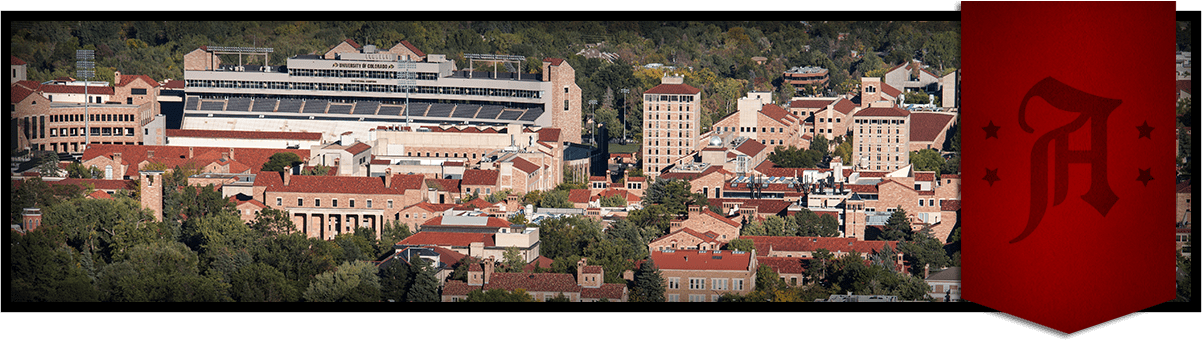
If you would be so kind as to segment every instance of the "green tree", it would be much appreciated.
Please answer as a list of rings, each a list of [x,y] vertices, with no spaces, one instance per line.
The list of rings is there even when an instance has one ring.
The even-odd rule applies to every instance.
[[[230,295],[233,300],[239,302],[297,302],[300,297],[298,290],[284,276],[278,269],[262,263],[253,263],[240,268],[230,276]]]
[[[250,228],[261,233],[274,235],[277,234],[289,233],[296,230],[296,226],[291,219],[288,211],[276,209],[270,207],[267,207],[255,212],[255,219],[250,222]]]
[[[502,266],[501,268],[502,272],[521,272],[526,263],[521,254],[520,250],[516,247],[511,246],[504,248]]]
[[[663,275],[655,265],[653,259],[648,257],[639,269],[635,272],[634,283],[629,297],[632,302],[663,302],[665,299],[665,289]]]
[[[411,261],[411,265],[416,273],[412,284],[406,295],[407,302],[439,302],[441,299],[439,295],[439,284],[436,277],[437,267],[415,256]]]
[[[51,228],[41,228],[24,234],[10,230],[9,245],[9,266],[10,302],[97,302],[99,294],[94,287],[88,272],[82,264],[83,258],[75,249],[63,246],[63,238]]]
[[[916,152],[912,151],[909,154],[910,160],[914,167],[914,171],[931,171],[940,172],[944,165],[944,160],[941,154],[936,149],[924,149]]]
[[[928,265],[932,269],[937,269],[946,267],[951,263],[951,259],[947,254],[943,247],[943,243],[926,233],[914,233],[911,241],[899,243],[899,250],[903,253],[911,265],[910,270],[912,275],[921,276]]]
[[[150,211],[142,208],[140,202],[127,198],[118,198],[114,200],[81,199],[72,199],[44,210],[42,225],[59,229],[68,245],[88,254],[97,256],[102,263],[106,263],[128,251],[133,246],[153,241],[170,239],[161,223],[155,222]]]
[[[14,184],[10,189],[9,211],[10,223],[18,225],[21,221],[21,216],[24,208],[40,208],[44,211],[66,200],[83,197],[84,188],[74,185],[66,185],[47,183],[38,178],[31,178]]]
[[[199,275],[197,254],[181,243],[173,241],[155,241],[133,246],[112,263],[104,267],[97,275],[97,287],[101,293],[101,300],[112,302],[222,302],[231,301],[228,292],[229,286],[216,277]]]
[[[627,205],[627,201],[623,195],[619,194],[614,194],[616,195],[601,198],[600,203],[602,207],[624,207]]]
[[[73,162],[65,168],[68,178],[97,179],[103,178],[103,172],[94,166],[84,167],[80,162]]]
[[[807,268],[806,275],[809,279],[809,282],[816,283],[827,287],[827,275],[832,269],[832,263],[836,257],[827,249],[821,248],[816,250],[812,254],[812,260],[809,261],[809,267]]]
[[[551,208],[571,208],[575,206],[568,198],[568,191],[564,190],[552,190],[554,191],[545,192],[542,201],[538,207]]]
[[[413,282],[414,274],[409,264],[399,259],[389,259],[382,263],[378,273],[381,286],[381,299],[391,302],[405,302],[407,294]]]
[[[61,176],[62,170],[59,166],[59,160],[56,153],[48,151],[34,153],[36,160],[36,169],[40,176],[48,177]]]
[[[749,239],[744,239],[741,238],[732,240],[724,247],[729,250],[733,250],[749,252],[754,250],[754,244],[753,240]]]
[[[380,302],[380,285],[376,267],[368,262],[343,262],[335,270],[325,272],[315,277],[303,295],[305,300],[311,302]]]
[[[809,149],[821,153],[822,157],[828,155],[830,151],[830,146],[829,142],[824,135],[816,135],[810,145]]]
[[[283,172],[285,167],[290,167],[294,168],[302,163],[301,159],[297,154],[290,152],[280,152],[272,155],[267,162],[263,164],[261,171],[266,172]]]
[[[906,211],[899,205],[886,222],[886,224],[883,228],[880,237],[881,240],[894,241],[901,241],[908,240],[913,233]]]
[[[789,168],[812,168],[817,166],[822,160],[825,153],[819,151],[814,148],[803,150],[797,149],[794,145],[787,148],[783,146],[777,146],[771,154],[769,154],[768,159],[780,167]]]
[[[771,292],[785,287],[786,283],[781,279],[779,274],[769,266],[761,264],[757,269],[756,274],[756,291]]]

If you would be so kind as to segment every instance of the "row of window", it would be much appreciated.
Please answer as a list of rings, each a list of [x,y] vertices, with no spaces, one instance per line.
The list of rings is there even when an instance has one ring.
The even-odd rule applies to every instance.
[[[650,102],[692,102],[695,96],[691,95],[671,95],[649,94],[644,94],[645,101]]]
[[[708,282],[710,285],[709,290],[730,290],[739,291],[744,290],[744,280],[741,278],[710,278]],[[707,278],[689,278],[689,290],[706,290]],[[681,278],[677,277],[668,277],[668,289],[680,289]]]
[[[905,124],[905,119],[897,120],[873,119],[855,119],[854,123],[859,124]]]
[[[289,69],[290,76],[315,77],[352,78],[387,79],[401,79],[406,76],[400,72],[392,71],[378,71],[356,70],[339,70],[317,69]],[[423,80],[438,80],[437,73],[420,73],[415,73],[416,79]]]
[[[89,121],[105,121],[128,122],[133,122],[135,119],[135,115],[129,114],[88,114]],[[62,122],[84,122],[84,114],[72,114],[70,115],[49,115],[50,121],[51,123]]]
[[[828,119],[819,117],[818,120],[819,123],[826,123],[828,122],[841,123],[841,118],[836,118],[832,121],[831,121]]]
[[[678,120],[690,121],[691,116],[686,114],[683,114],[678,116]],[[665,117],[666,120],[672,120],[672,115],[668,113]],[[655,116],[654,115],[654,120],[659,120],[660,118],[659,114],[657,112]]]
[[[779,132],[782,133],[787,132],[785,128],[778,129],[774,127],[761,127],[759,132],[764,133],[775,133]],[[739,126],[739,132],[756,132],[756,127],[745,127]],[[718,131],[725,133],[734,131],[734,127],[718,127]]]
[[[691,112],[691,104],[678,104],[676,107],[676,111],[680,111]],[[663,111],[673,111],[671,103],[664,106]],[[661,108],[659,104],[655,104],[653,111],[661,111]],[[686,115],[686,120],[688,119]],[[658,114],[657,117],[658,120]]]
[[[435,152],[432,157],[446,157],[459,158],[461,154],[457,153],[443,153]],[[407,156],[414,156],[421,157],[423,156],[421,152],[417,152],[415,156],[413,152],[407,152]],[[477,153],[472,153],[471,158],[473,159],[477,158]],[[431,152],[426,152],[424,156],[427,157],[431,157]],[[467,157],[468,153],[463,153],[463,157]]]
[[[321,207],[322,203],[321,198],[313,198],[313,207]],[[305,198],[297,198],[297,207],[305,207]],[[349,208],[356,208],[356,199],[349,199],[347,203]],[[332,198],[330,202],[332,206],[330,207],[339,207],[339,200],[336,198]],[[373,203],[372,199],[366,199],[365,208],[373,208]],[[283,206],[283,197],[277,197],[276,206]],[[387,200],[386,205],[387,208],[393,208],[393,200]]]
[[[118,127],[114,128],[106,127],[90,127],[91,132],[90,136],[135,136],[134,132],[134,128],[124,128]],[[55,128],[49,129],[49,137],[82,136],[83,128]]]
[[[370,84],[347,84],[325,83],[290,82],[247,81],[206,80],[187,80],[187,87],[210,88],[246,89],[269,89],[302,90],[374,92],[385,93],[403,93],[405,88],[398,85]],[[522,98],[542,98],[543,91],[507,89],[431,86],[416,86],[409,92],[419,94],[437,94],[483,96],[513,97]]]

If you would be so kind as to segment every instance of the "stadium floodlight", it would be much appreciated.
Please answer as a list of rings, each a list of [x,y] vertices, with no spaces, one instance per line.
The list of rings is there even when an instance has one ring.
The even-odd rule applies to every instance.
[[[95,77],[94,69],[95,67],[94,58],[94,50],[76,50],[76,73],[78,78],[84,79],[84,88],[85,92],[84,105],[84,120],[85,124],[84,131],[85,140],[84,149],[86,149],[90,143],[90,121],[88,113],[88,104],[90,100],[88,92],[88,79]],[[120,80],[113,80],[116,82]]]

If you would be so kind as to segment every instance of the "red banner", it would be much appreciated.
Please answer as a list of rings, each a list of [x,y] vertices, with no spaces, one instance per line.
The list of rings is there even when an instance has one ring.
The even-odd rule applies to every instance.
[[[962,276],[963,298],[1069,334],[1174,298],[1175,112],[1175,6],[1173,2],[962,2],[962,165]]]

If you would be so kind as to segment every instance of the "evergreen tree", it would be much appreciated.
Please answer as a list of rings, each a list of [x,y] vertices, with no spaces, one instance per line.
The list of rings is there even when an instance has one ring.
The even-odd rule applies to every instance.
[[[407,302],[439,302],[441,299],[438,291],[439,285],[438,281],[436,277],[437,270],[435,266],[423,260],[418,257],[414,257],[411,261],[412,270],[416,271],[414,279],[406,295]]]
[[[665,289],[663,275],[655,265],[653,259],[648,257],[641,267],[635,274],[634,285],[630,297],[631,301],[636,302],[664,302],[665,298]]]

